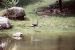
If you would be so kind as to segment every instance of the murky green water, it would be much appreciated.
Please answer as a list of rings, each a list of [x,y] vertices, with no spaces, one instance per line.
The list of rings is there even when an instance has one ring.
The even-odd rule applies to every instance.
[[[20,40],[13,40],[12,44],[11,42],[9,46],[9,48],[8,46],[6,50],[74,50],[75,46],[74,42],[75,42],[73,38],[64,37],[62,38],[52,38],[48,39],[50,38],[46,39],[41,39],[32,41]]]
[[[53,50],[57,49],[56,43],[57,44],[56,42],[52,42],[48,40],[49,41],[24,41],[20,40],[22,41],[16,41],[11,44],[9,48],[11,48],[11,50]]]

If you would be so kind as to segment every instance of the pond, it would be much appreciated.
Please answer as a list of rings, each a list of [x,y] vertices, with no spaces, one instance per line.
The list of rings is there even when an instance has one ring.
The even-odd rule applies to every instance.
[[[58,37],[44,38],[34,37],[34,39],[28,40],[23,39],[21,40],[15,40],[11,38],[6,40],[2,40],[6,42],[7,42],[8,45],[2,49],[1,49],[0,50],[4,50],[3,49],[6,50],[75,50],[75,41],[74,37],[73,37],[59,36]]]
[[[12,43],[11,44],[8,48],[10,49],[8,50],[54,50],[58,48],[56,40],[45,39],[43,40],[39,40],[27,41],[23,41],[25,40],[18,41],[16,40]]]

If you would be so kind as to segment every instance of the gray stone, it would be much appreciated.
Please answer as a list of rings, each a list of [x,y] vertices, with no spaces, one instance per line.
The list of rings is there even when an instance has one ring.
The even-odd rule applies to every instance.
[[[9,19],[5,17],[1,17],[0,15],[0,29],[4,29],[8,28],[6,29],[11,28],[11,24]]]
[[[21,40],[23,35],[23,33],[19,32],[15,32],[17,33],[12,34],[12,38],[17,40]]]
[[[24,20],[24,18],[26,15],[24,9],[20,7],[13,7],[6,9],[5,13],[2,15],[5,16],[10,19],[15,20]]]

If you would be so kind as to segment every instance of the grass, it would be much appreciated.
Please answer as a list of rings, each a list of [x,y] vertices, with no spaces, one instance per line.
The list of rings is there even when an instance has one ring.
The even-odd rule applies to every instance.
[[[15,20],[10,20],[13,26],[13,28],[12,29],[4,30],[0,30],[0,33],[4,34],[3,33],[10,35],[16,32],[21,32],[25,34],[23,35],[28,35],[28,36],[33,34],[40,37],[46,38],[51,36],[55,36],[53,37],[60,35],[66,36],[70,35],[74,35],[75,31],[75,17],[73,16],[69,17],[71,16],[67,17],[53,16],[44,16],[46,17],[42,16],[39,16],[34,13],[34,9],[35,11],[38,7],[47,6],[55,2],[57,0],[42,0],[42,2],[36,2],[36,3],[25,6],[22,8],[25,8],[26,16],[30,19],[26,21],[27,20],[21,21],[17,21],[19,20],[13,21]],[[31,23],[36,23],[37,19],[39,19],[39,26],[34,29],[33,27],[29,27],[33,24]]]

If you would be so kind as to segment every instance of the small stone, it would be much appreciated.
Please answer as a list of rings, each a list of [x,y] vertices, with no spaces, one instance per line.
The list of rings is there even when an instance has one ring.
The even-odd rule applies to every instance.
[[[17,32],[13,34],[12,37],[12,38],[17,40],[21,40],[22,38],[23,33],[19,32]]]

